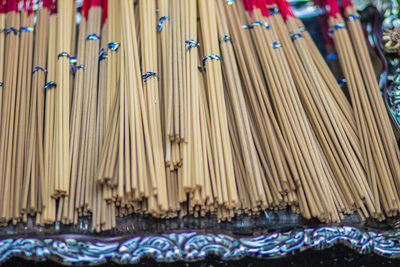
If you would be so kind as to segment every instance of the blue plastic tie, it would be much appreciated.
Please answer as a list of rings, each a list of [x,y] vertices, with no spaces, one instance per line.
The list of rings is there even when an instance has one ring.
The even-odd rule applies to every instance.
[[[302,34],[298,33],[296,33],[291,36],[292,41],[294,41],[299,38],[302,37]]]
[[[13,33],[18,34],[19,32],[19,30],[13,27],[10,27],[6,29],[3,29],[7,31],[6,32],[7,35],[11,33],[11,32],[15,32]]]
[[[282,47],[282,44],[278,42],[274,42],[271,44],[273,49],[277,49]]]
[[[83,65],[78,65],[78,67],[77,65],[73,71],[73,76],[75,76],[78,69],[82,69],[85,70],[85,66]]]
[[[102,48],[101,49],[99,52],[98,56],[98,60],[101,61],[108,58],[108,54],[104,52],[106,51],[104,50],[106,49]]]
[[[356,20],[360,18],[360,15],[358,14],[350,14],[348,17],[349,20]]]
[[[112,43],[108,43],[108,49],[112,50],[113,51],[117,51],[120,45],[120,43],[116,42],[110,42]]]
[[[47,71],[47,70],[39,66],[36,66],[32,72],[32,74],[40,70],[46,73]]]
[[[33,32],[34,30],[34,28],[32,27],[21,27],[20,29],[21,33],[22,31],[27,32]]]
[[[44,89],[47,89],[51,87],[56,87],[56,83],[52,82],[49,82],[44,85]]]
[[[187,49],[189,50],[194,47],[198,47],[201,45],[196,41],[192,40],[188,40],[184,42],[188,45],[188,48]]]
[[[87,36],[86,39],[87,40],[98,40],[101,38],[96,34],[91,34]]]
[[[77,57],[70,57],[70,61],[69,59],[70,64],[76,64],[77,62]]]
[[[220,58],[221,57],[215,54],[208,56],[204,56],[204,58],[202,60],[203,70],[205,70],[205,66],[206,62],[207,59],[218,60],[222,59]]]
[[[225,36],[222,36],[220,40],[223,41],[231,41],[231,37],[227,35],[223,35]]]
[[[158,22],[157,29],[160,31],[162,31],[163,27],[162,26],[165,20],[168,20],[169,22],[170,18],[169,16],[162,16],[161,18],[160,16],[159,24]]]
[[[329,28],[328,33],[332,34],[335,30],[347,27],[344,25],[346,24],[337,24],[333,26],[334,27],[330,29]]]
[[[57,57],[58,57],[58,59],[61,57],[65,57],[70,58],[70,55],[66,52],[63,52],[59,53]]]
[[[153,72],[147,72],[146,74],[142,75],[142,78],[145,83],[149,78],[154,76],[155,78],[157,75],[157,73]]]

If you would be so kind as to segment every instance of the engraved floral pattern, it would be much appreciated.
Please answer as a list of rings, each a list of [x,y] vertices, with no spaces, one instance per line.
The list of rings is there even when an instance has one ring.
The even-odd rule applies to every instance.
[[[241,258],[245,256],[252,256],[260,258],[280,257],[309,249],[321,250],[337,244],[343,244],[362,254],[374,253],[388,257],[400,257],[400,236],[397,231],[392,231],[380,233],[373,231],[364,231],[354,226],[327,226],[319,228],[310,228],[282,233],[274,233],[252,237],[239,238],[225,234],[198,233],[194,232],[174,233],[162,235],[147,236],[116,240],[108,242],[94,241],[78,241],[74,239],[60,237],[50,238],[9,238],[0,240],[0,263],[15,255],[41,260],[48,259],[67,264],[78,263],[85,263],[98,264],[113,261],[117,263],[137,263],[144,257],[150,257],[160,262],[173,262],[178,260],[191,261],[204,259],[208,255],[216,255],[225,260],[232,260]]]

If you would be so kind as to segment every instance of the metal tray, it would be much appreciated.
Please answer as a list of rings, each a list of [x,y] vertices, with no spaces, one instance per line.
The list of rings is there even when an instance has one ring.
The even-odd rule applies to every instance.
[[[275,212],[267,211],[262,216],[256,217],[241,216],[230,222],[218,223],[215,217],[171,219],[166,220],[156,219],[146,216],[133,215],[127,218],[117,218],[117,229],[97,234],[90,229],[90,218],[81,218],[76,226],[56,225],[45,227],[34,226],[34,220],[30,217],[27,224],[10,225],[0,228],[0,264],[12,257],[18,256],[31,260],[49,260],[64,264],[100,264],[112,261],[116,263],[136,263],[148,257],[160,262],[193,261],[202,260],[211,255],[216,256],[222,260],[236,260],[244,257],[277,258],[295,254],[309,249],[322,250],[341,244],[361,254],[374,253],[385,257],[400,258],[400,218],[391,218],[384,222],[369,220],[364,222],[356,215],[346,216],[343,222],[337,225],[326,225],[313,221],[306,221],[301,217],[286,211]],[[388,109],[392,117],[396,132],[400,135],[400,104],[395,101],[400,92],[400,60],[393,55],[385,54],[381,36],[383,30],[400,24],[397,1],[379,0],[372,2],[356,1],[356,6],[361,11],[361,19],[368,32],[372,55],[379,68],[380,82]],[[321,44],[324,40],[319,40],[321,31],[317,17],[320,11],[307,1],[297,1],[293,3],[297,13],[303,20],[314,37],[322,52],[326,54]]]

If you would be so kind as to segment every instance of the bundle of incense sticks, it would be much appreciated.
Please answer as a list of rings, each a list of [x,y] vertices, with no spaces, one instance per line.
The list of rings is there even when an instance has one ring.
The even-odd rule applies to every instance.
[[[353,118],[348,119],[344,113],[339,102],[337,102],[329,88],[334,86],[326,83],[323,78],[324,73],[320,72],[318,65],[313,62],[307,42],[298,28],[298,24],[286,2],[280,1],[279,3],[281,12],[285,17],[287,27],[280,27],[281,36],[284,44],[283,48],[288,58],[290,58],[290,68],[293,74],[297,89],[312,125],[323,150],[326,155],[336,179],[346,201],[342,203],[347,213],[359,208],[363,216],[369,216],[363,202],[367,205],[370,212],[374,213],[373,198],[372,193],[369,189],[366,177],[360,157],[360,144],[356,134],[352,126]],[[282,17],[278,14],[274,14],[273,18],[272,25],[278,27],[284,24]],[[289,30],[292,34],[290,39]]]
[[[352,13],[349,17],[348,25],[351,30],[353,43],[351,41],[350,36],[340,12],[336,1],[330,0],[327,3],[330,8],[330,14],[329,23],[332,28],[334,41],[339,55],[339,59],[347,82],[356,120],[356,123],[360,140],[364,163],[370,187],[375,197],[375,201],[374,205],[377,212],[377,216],[383,217],[383,214],[390,216],[397,214],[399,207],[399,197],[396,188],[398,185],[398,161],[398,155],[399,151],[394,136],[385,132],[390,124],[388,114],[382,110],[384,105],[379,95],[379,90],[375,76],[371,71],[372,67],[371,60],[361,59],[357,61],[356,52],[358,53],[358,58],[363,57],[369,57],[366,51],[366,46],[362,31],[354,9],[348,1],[345,5],[347,14]],[[373,97],[377,97],[376,101]]]
[[[30,91],[30,98],[29,113],[26,147],[24,174],[24,186],[27,188],[23,191],[29,193],[29,201],[30,205],[24,201],[22,204],[22,210],[36,210],[41,212],[47,198],[47,190],[45,189],[44,172],[44,158],[43,133],[45,105],[44,106],[45,94],[43,88],[45,81],[45,77],[47,70],[47,66],[46,62],[47,56],[47,50],[50,9],[45,7],[49,4],[44,2],[44,8],[38,11],[37,16],[37,20],[35,29],[35,39],[38,40],[35,44],[33,52],[34,54],[33,60],[32,83],[32,88]],[[33,20],[31,26],[33,30]],[[32,6],[31,13],[33,13]]]
[[[43,88],[45,95],[44,135],[43,137],[44,164],[44,189],[47,193],[47,195],[43,197],[44,201],[44,207],[41,216],[41,224],[51,224],[55,222],[56,218],[56,200],[51,196],[55,189],[55,174],[54,169],[55,165],[54,158],[54,141],[55,135],[54,131],[55,121],[55,94],[56,86],[55,82],[56,74],[56,62],[57,58],[56,51],[57,25],[57,9],[56,2],[52,0],[43,2],[43,9],[48,9],[50,12],[50,17],[48,21],[48,39],[47,60],[46,64],[47,68],[46,82]]]
[[[245,95],[249,102],[250,119],[253,121],[252,130],[252,134],[256,141],[258,153],[262,162],[263,168],[267,174],[267,179],[272,179],[272,184],[279,184],[282,177],[287,180],[290,185],[291,190],[288,194],[288,199],[289,204],[293,204],[297,203],[297,198],[293,190],[300,183],[298,171],[293,158],[290,154],[271,104],[271,100],[268,96],[265,81],[264,81],[257,56],[257,51],[252,43],[248,24],[243,24],[247,21],[242,7],[239,2],[232,5],[225,6],[227,24],[230,25],[231,41],[234,45],[235,52],[240,70],[244,81]],[[279,192],[272,190],[276,196],[280,196]],[[277,202],[275,196],[274,205],[277,209]],[[304,193],[300,187],[300,192]]]
[[[16,212],[14,199],[22,197],[14,195],[15,174],[15,169],[12,169],[13,162],[12,159],[17,152],[17,148],[13,147],[15,138],[14,131],[17,125],[18,121],[14,120],[15,116],[18,72],[18,65],[20,42],[20,38],[18,35],[18,30],[20,27],[20,14],[17,1],[6,1],[6,30],[1,33],[6,35],[5,45],[4,78],[2,89],[1,119],[0,146],[0,160],[1,158],[0,169],[1,173],[0,177],[1,181],[0,192],[1,201],[0,222],[5,223],[11,220],[16,223],[20,218],[20,211]],[[20,190],[21,184],[16,185]]]
[[[350,97],[348,99],[306,29],[285,0],[239,0],[235,1],[191,0],[181,2],[177,0],[84,0],[81,7],[68,0],[43,0],[36,11],[32,0],[7,0],[0,3],[0,224],[17,223],[35,215],[37,224],[44,225],[55,223],[77,224],[80,216],[92,216],[92,228],[96,231],[109,230],[116,226],[116,218],[135,214],[148,214],[158,218],[171,218],[179,216],[215,216],[220,222],[241,214],[256,216],[266,209],[288,209],[308,219],[316,218],[323,222],[340,222],[345,214],[358,213],[362,219],[373,218],[381,220],[397,214],[400,207],[398,188],[400,184],[399,149],[378,87],[363,30],[351,0],[343,1],[349,33],[335,0],[327,0],[329,23]]]
[[[5,49],[5,36],[4,34],[0,34],[0,46],[1,50],[0,57],[0,109],[1,107],[3,90],[4,72]],[[0,4],[0,28],[3,33],[6,27],[6,4],[3,0]]]

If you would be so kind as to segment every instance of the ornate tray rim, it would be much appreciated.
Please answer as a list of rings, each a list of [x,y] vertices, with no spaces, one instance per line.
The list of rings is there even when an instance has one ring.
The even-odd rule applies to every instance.
[[[237,238],[227,234],[219,234],[191,232],[186,232],[124,238],[106,241],[90,240],[81,236],[82,241],[66,236],[27,238],[7,238],[0,241],[0,264],[15,255],[26,259],[39,261],[50,260],[66,265],[79,264],[87,264],[94,265],[103,264],[111,261],[119,264],[138,263],[144,258],[153,258],[156,262],[196,261],[205,259],[209,255],[219,256],[223,260],[237,260],[247,256],[265,259],[283,257],[311,249],[316,250],[322,250],[340,244],[352,249],[361,254],[367,254],[374,253],[381,256],[392,258],[400,258],[400,232],[392,230],[379,233],[375,231],[368,231],[352,226],[324,226],[316,228],[309,228],[284,232],[279,232],[253,237],[245,237]]]

